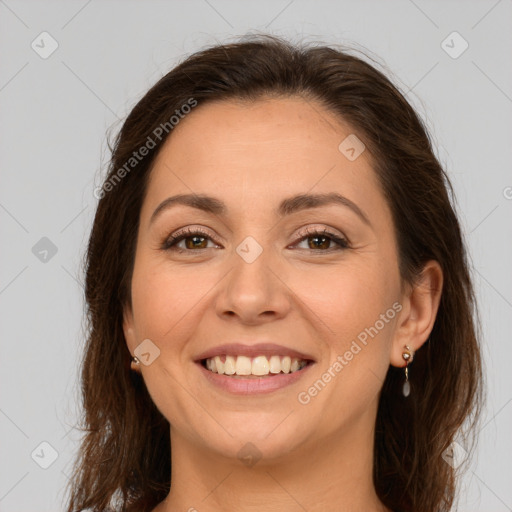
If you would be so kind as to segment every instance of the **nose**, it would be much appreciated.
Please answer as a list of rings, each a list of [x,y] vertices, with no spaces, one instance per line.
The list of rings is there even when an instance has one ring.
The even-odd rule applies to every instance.
[[[291,308],[290,291],[283,280],[276,258],[270,249],[264,249],[251,238],[246,242],[239,245],[229,261],[230,269],[224,281],[224,285],[217,301],[217,313],[225,319],[229,317],[236,318],[239,322],[249,325],[255,325],[280,319],[285,317]]]

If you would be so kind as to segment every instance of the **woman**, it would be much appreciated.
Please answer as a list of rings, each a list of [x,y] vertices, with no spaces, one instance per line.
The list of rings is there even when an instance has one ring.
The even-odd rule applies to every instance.
[[[469,440],[481,406],[481,362],[474,295],[459,223],[450,200],[451,186],[432,149],[425,127],[406,100],[384,75],[361,59],[332,47],[298,47],[273,36],[259,36],[195,53],[158,81],[131,111],[115,142],[109,175],[96,194],[100,198],[87,253],[86,295],[90,330],[82,370],[85,434],[73,476],[68,511],[95,510],[157,511],[275,510],[449,511],[455,497],[457,464],[450,456],[455,446],[470,452]]]

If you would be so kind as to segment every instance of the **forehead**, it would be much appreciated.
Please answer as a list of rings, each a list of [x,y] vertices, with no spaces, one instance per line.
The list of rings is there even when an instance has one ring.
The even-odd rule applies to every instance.
[[[354,160],[349,160],[339,146],[355,131],[317,101],[295,97],[271,98],[254,101],[219,101],[200,104],[175,127],[155,159],[148,189],[148,198],[153,202],[163,199],[172,192],[217,195],[243,194],[245,205],[270,201],[296,193],[337,191],[358,201],[381,201],[380,192],[367,150]],[[365,190],[366,200],[360,197]]]
[[[332,113],[316,101],[295,97],[265,98],[255,101],[233,100],[218,101],[198,106],[178,124],[162,149],[175,153],[179,145],[194,146],[200,151],[191,156],[198,158],[204,157],[201,147],[208,146],[209,157],[221,157],[225,154],[242,159],[245,155],[248,161],[255,153],[262,157],[268,156],[274,158],[286,150],[291,152],[285,156],[291,159],[295,154],[296,158],[307,155],[311,158],[318,158],[318,152],[338,152],[339,139],[341,135],[350,133],[350,128]],[[318,146],[318,151],[311,151]]]

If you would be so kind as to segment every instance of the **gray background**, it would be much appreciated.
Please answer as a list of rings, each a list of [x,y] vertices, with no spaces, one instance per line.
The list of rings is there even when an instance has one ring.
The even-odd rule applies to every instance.
[[[263,0],[240,2],[205,0],[182,2],[129,2],[109,1],[27,2],[0,0],[0,105],[2,116],[0,131],[0,223],[2,246],[0,273],[1,342],[0,403],[0,512],[63,510],[63,490],[79,437],[72,427],[77,417],[78,380],[77,367],[82,346],[82,277],[80,265],[96,203],[93,193],[107,162],[106,130],[119,128],[120,122],[141,95],[181,57],[206,46],[256,29],[299,39],[359,45],[371,51],[395,74],[395,80],[428,123],[441,160],[454,181],[463,225],[471,253],[484,330],[483,344],[489,393],[477,455],[463,483],[458,510],[494,512],[512,510],[511,462],[512,446],[512,346],[509,335],[512,325],[512,227],[511,118],[512,108],[512,2],[508,0],[444,2],[412,0],[377,2]],[[456,30],[470,45],[457,59],[446,54],[441,42]],[[45,30],[58,42],[58,49],[45,60],[30,47],[33,40],[45,52],[51,48],[49,38],[41,42]],[[39,466],[52,462],[52,448],[42,442],[50,443],[58,457],[46,470]],[[461,50],[461,41],[447,39],[454,52]]]

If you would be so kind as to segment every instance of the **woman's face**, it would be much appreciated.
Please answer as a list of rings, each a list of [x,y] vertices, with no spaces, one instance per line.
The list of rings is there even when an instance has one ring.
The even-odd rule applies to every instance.
[[[187,440],[195,446],[228,457],[256,449],[267,461],[291,453],[305,453],[323,440],[369,435],[374,426],[378,396],[392,357],[393,340],[402,299],[392,217],[369,161],[368,151],[355,144],[350,126],[341,123],[318,103],[298,98],[260,100],[254,103],[224,102],[201,104],[176,126],[156,159],[141,212],[132,285],[132,309],[125,312],[124,332],[132,355],[144,340],[140,370],[152,399],[171,425],[171,435]],[[222,375],[204,367],[202,358],[216,354],[226,372],[252,373],[244,376]],[[297,372],[287,373],[287,356],[309,363]],[[329,197],[335,193],[340,200],[325,202],[296,196]],[[180,195],[187,196],[188,204],[168,199]],[[171,235],[178,236],[189,231],[172,246]]]

